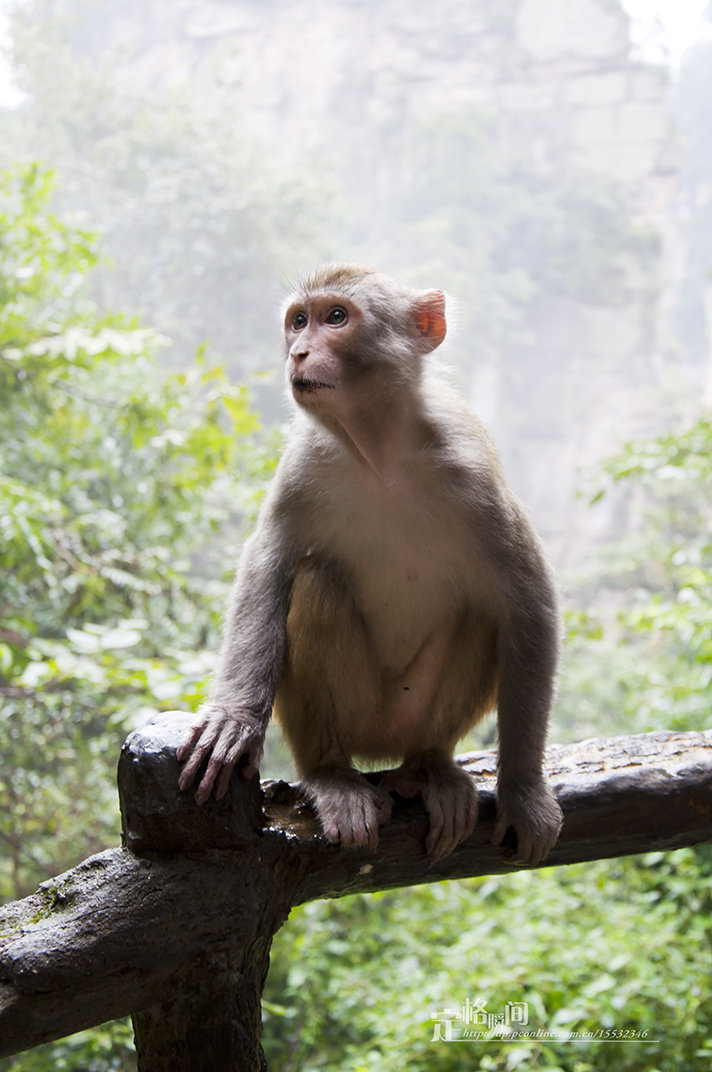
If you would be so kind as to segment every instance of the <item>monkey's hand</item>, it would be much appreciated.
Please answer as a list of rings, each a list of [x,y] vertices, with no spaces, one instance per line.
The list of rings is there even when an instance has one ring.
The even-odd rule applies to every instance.
[[[491,839],[492,844],[500,845],[509,826],[513,827],[517,837],[517,849],[511,858],[513,862],[533,866],[543,861],[557,840],[563,821],[563,813],[550,787],[541,779],[530,785],[497,786],[497,817]]]
[[[389,795],[379,786],[374,786],[360,773],[352,768],[341,768],[317,774],[301,782],[302,788],[315,807],[325,835],[332,842],[340,841],[345,847],[367,846],[373,852],[378,846],[378,828],[390,818],[392,803]]]
[[[207,758],[208,763],[195,795],[197,804],[205,803],[213,791],[218,799],[225,795],[233,771],[240,758],[246,757],[242,770],[243,777],[250,778],[257,773],[262,756],[265,732],[264,721],[250,712],[239,710],[233,713],[221,705],[208,702],[199,708],[192,726],[182,740],[176,752],[179,761],[187,761],[179,779],[179,788],[184,791],[193,785],[198,769]]]

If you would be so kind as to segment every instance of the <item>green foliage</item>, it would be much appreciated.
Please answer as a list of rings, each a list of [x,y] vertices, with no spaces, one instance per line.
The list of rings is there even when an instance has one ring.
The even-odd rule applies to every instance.
[[[101,1029],[80,1032],[60,1042],[49,1043],[6,1060],[0,1060],[1,1072],[135,1072],[136,1062],[133,1046],[133,1036],[130,1020],[124,1020],[104,1025]]]
[[[708,848],[620,861],[433,886],[308,905],[299,910],[276,939],[266,997],[265,1049],[280,1071],[378,1072],[397,1067],[433,1072],[475,1067],[503,1072],[523,1067],[571,1072],[612,1072],[650,1068],[667,1072],[708,1067],[712,1011],[707,984],[712,903],[708,883],[712,860]],[[502,1012],[509,1001],[528,1003],[528,1031],[547,1033],[614,1031],[646,1034],[634,1041],[532,1039],[447,1042],[434,1040],[434,1017],[445,1007],[458,1011],[466,1000],[484,999],[488,1013]]]
[[[631,732],[661,729],[696,729],[709,723],[709,696],[712,685],[712,643],[709,626],[712,602],[712,417],[703,415],[687,429],[640,444],[630,444],[605,466],[611,480],[606,493],[627,535],[606,548],[598,567],[596,582],[601,609],[571,618],[558,718],[573,738],[600,732],[615,713],[617,730]]]
[[[85,277],[95,258],[90,236],[59,222],[48,210],[51,177],[35,166],[4,175],[0,202],[0,562],[0,835],[7,848],[0,863],[0,887],[6,896],[19,896],[42,878],[116,839],[117,825],[113,771],[120,742],[136,721],[145,719],[155,705],[182,706],[199,700],[215,642],[214,624],[224,597],[225,548],[213,558],[213,538],[220,525],[249,508],[251,496],[270,468],[263,451],[255,446],[256,423],[243,388],[230,386],[222,369],[209,367],[201,355],[190,372],[166,376],[153,359],[160,340],[137,323],[118,316],[99,316],[85,297]]]

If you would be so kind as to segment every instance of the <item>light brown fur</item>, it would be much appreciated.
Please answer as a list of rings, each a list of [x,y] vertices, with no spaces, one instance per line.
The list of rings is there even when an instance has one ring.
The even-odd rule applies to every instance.
[[[379,274],[352,265],[322,268],[296,292],[285,311],[288,380],[300,411],[273,485],[238,570],[212,693],[178,753],[186,762],[180,785],[190,786],[203,759],[209,760],[196,796],[224,792],[232,770],[241,758],[248,776],[258,768],[265,726],[273,704],[305,786],[329,838],[376,849],[379,825],[389,818],[393,789],[405,796],[422,794],[432,822],[425,849],[433,860],[452,851],[473,829],[477,811],[475,783],[452,761],[456,742],[496,703],[500,741],[496,843],[514,825],[523,862],[540,862],[558,834],[562,814],[540,771],[559,645],[555,591],[539,542],[524,511],[506,484],[488,435],[457,395],[426,371],[426,357],[445,337],[445,302],[440,291],[417,293]],[[402,762],[377,788],[352,766],[354,757]]]

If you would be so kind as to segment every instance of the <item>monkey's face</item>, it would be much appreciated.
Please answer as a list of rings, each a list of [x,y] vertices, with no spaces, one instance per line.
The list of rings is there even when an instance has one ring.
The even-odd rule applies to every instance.
[[[293,301],[286,312],[284,329],[287,353],[287,379],[296,401],[307,409],[338,408],[343,395],[351,392],[364,366],[359,339],[363,318],[362,312],[354,301],[342,294],[334,292],[315,295]]]
[[[441,291],[415,292],[375,272],[354,265],[338,264],[321,269],[289,300],[284,323],[288,383],[296,402],[332,429],[335,422],[345,427],[375,410],[382,416],[384,404],[418,390],[424,356],[440,344],[446,334],[445,297]]]

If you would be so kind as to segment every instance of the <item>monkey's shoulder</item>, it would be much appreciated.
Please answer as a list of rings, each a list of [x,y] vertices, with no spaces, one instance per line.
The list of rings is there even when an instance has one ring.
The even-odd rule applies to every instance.
[[[487,429],[460,394],[448,384],[437,380],[437,390],[432,390],[425,396],[424,415],[433,431],[427,458],[438,486],[446,497],[452,498],[476,511],[481,509],[510,511],[518,509],[519,505],[507,482],[495,445]]]
[[[498,455],[491,436],[483,423],[470,407],[462,395],[447,381],[436,379],[427,382],[423,395],[423,415],[434,431],[434,443],[441,446],[464,465],[476,462],[482,468],[490,466],[499,473],[501,469]]]

